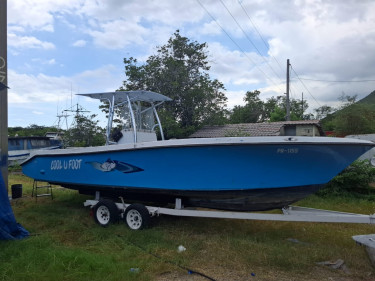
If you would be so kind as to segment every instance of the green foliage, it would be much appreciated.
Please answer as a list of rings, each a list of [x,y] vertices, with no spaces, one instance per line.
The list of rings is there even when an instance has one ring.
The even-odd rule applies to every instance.
[[[357,134],[369,134],[375,132],[375,111],[367,105],[363,104],[355,103],[337,112],[336,116],[334,120],[335,130],[336,133],[343,136]]]
[[[130,231],[123,222],[104,228],[97,225],[90,214],[90,209],[83,207],[82,202],[91,198],[70,190],[57,188],[54,191],[54,200],[47,198],[39,198],[37,202],[31,196],[32,180],[20,174],[10,174],[10,184],[23,184],[24,198],[11,201],[17,219],[33,236],[19,241],[0,241],[0,279],[9,281],[66,280],[114,281],[123,280],[203,280],[201,276],[188,275],[187,268],[206,274],[216,280],[262,280],[273,281],[288,280],[311,281],[327,280],[327,275],[335,280],[371,280],[373,269],[363,248],[354,243],[350,236],[373,232],[373,224],[342,224],[260,221],[162,216],[153,218],[153,228],[140,231]],[[351,198],[325,198],[311,196],[298,204],[309,207],[368,214],[374,213],[375,202]],[[342,258],[350,269],[351,274],[345,274],[340,270],[333,270],[323,267],[317,267],[316,262]],[[179,245],[183,245],[187,250],[181,253],[176,252]],[[131,272],[130,268],[140,268],[138,273]],[[292,242],[291,239],[298,241],[303,243]]]
[[[193,132],[203,125],[221,123],[225,122],[225,108],[227,99],[222,91],[224,90],[224,85],[216,79],[212,80],[207,72],[210,68],[208,62],[207,47],[205,43],[201,44],[195,41],[193,42],[187,38],[180,35],[178,29],[164,46],[158,47],[157,54],[149,57],[144,65],[139,65],[136,58],[124,58],[126,79],[123,83],[121,90],[134,90],[145,89],[163,94],[171,98],[173,101],[163,104],[163,109],[169,113],[162,114],[161,121],[168,138],[177,138],[184,137]],[[181,128],[177,130],[176,125]],[[171,123],[172,119],[176,120]]]
[[[254,91],[248,91],[245,96],[244,100],[246,104],[243,106],[238,105],[233,108],[230,117],[230,121],[232,124],[243,123],[253,123],[260,122],[263,118],[264,113],[263,104],[259,97],[260,91],[256,90]]]
[[[75,125],[65,132],[64,137],[64,142],[65,146],[76,147],[99,146],[105,144],[105,133],[102,128],[98,126],[99,121],[94,119],[98,116],[94,114],[88,117],[81,115],[75,115]]]
[[[285,110],[278,106],[275,106],[275,107],[273,111],[270,115],[270,121],[272,122],[285,121],[285,118],[286,114]]]
[[[48,132],[58,132],[58,129],[55,127],[51,127],[41,126],[34,124],[32,124],[25,128],[21,127],[9,127],[8,130],[8,135],[11,137],[18,136],[22,137],[27,136],[44,136]]]
[[[320,107],[315,109],[314,110],[316,114],[315,117],[317,120],[321,120],[325,118],[330,114],[334,112],[336,110],[333,107],[325,105],[324,105]]]
[[[358,196],[359,194],[363,194],[372,195],[375,199],[375,189],[369,185],[375,181],[375,168],[370,164],[368,160],[363,161],[357,160],[329,182],[326,187],[318,192],[317,194],[321,196],[329,196],[336,195],[341,196],[345,195],[354,196]]]
[[[375,91],[363,99],[357,102],[357,95],[351,96],[343,94],[339,97],[341,104],[337,110],[329,106],[322,106],[316,110],[315,108],[317,118],[322,118],[322,126],[324,130],[330,131],[334,131],[337,136],[343,136],[355,134],[366,134],[375,133]]]
[[[253,123],[269,121],[273,122],[284,121],[286,120],[286,98],[282,96],[268,98],[266,102],[262,101],[259,97],[260,95],[260,91],[256,90],[252,92],[248,91],[245,96],[244,100],[246,104],[243,106],[235,106],[232,110],[230,116],[230,123],[234,124],[243,123]],[[291,116],[291,120],[306,120],[311,119],[311,115],[307,114],[308,115],[302,114],[308,109],[308,104],[304,101],[296,99],[290,99]]]
[[[358,103],[371,104],[374,108],[375,106],[375,91],[372,92],[367,96],[359,101],[358,102]]]

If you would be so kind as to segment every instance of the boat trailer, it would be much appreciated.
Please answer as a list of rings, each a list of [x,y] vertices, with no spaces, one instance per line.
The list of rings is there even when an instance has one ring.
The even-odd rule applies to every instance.
[[[85,208],[89,206],[93,209],[95,221],[100,225],[105,227],[121,218],[126,222],[130,229],[139,230],[148,227],[151,218],[156,216],[165,215],[189,217],[219,218],[232,219],[257,220],[300,222],[317,222],[340,223],[354,223],[375,224],[375,214],[369,215],[333,211],[295,206],[289,206],[282,209],[283,214],[258,213],[250,212],[238,212],[207,210],[185,209],[180,198],[176,198],[174,208],[167,208],[151,206],[146,206],[142,204],[138,203],[129,204],[124,202],[123,198],[119,197],[122,203],[117,203],[110,199],[104,199],[100,198],[100,193],[96,191],[95,200],[86,200],[84,203]]]

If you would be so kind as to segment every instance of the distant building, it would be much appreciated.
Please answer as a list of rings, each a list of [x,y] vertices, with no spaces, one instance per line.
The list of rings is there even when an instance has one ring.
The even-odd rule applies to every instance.
[[[228,124],[224,125],[210,126],[206,126],[191,135],[190,138],[211,138],[224,137],[247,136],[326,136],[322,128],[319,120],[303,120],[301,121],[287,121],[277,122],[255,123]]]

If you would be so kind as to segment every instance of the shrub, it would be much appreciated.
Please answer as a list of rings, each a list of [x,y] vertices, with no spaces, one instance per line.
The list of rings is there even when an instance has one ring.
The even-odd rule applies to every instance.
[[[370,194],[375,195],[375,189],[369,185],[374,182],[375,178],[375,168],[370,164],[368,160],[361,161],[357,160],[329,182],[326,187],[320,190],[316,195],[322,196],[351,194],[353,195],[364,194],[368,195]]]

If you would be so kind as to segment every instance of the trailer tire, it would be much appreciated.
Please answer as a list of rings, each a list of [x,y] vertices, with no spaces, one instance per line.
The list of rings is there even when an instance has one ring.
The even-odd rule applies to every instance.
[[[136,204],[132,204],[126,208],[124,215],[124,219],[129,228],[133,230],[139,230],[144,229],[149,227],[150,222],[151,218],[150,214],[148,210],[145,206],[141,204],[135,203]]]
[[[94,218],[96,222],[100,225],[106,228],[109,224],[117,222],[119,218],[119,211],[114,201],[107,199],[101,199],[94,207]]]

